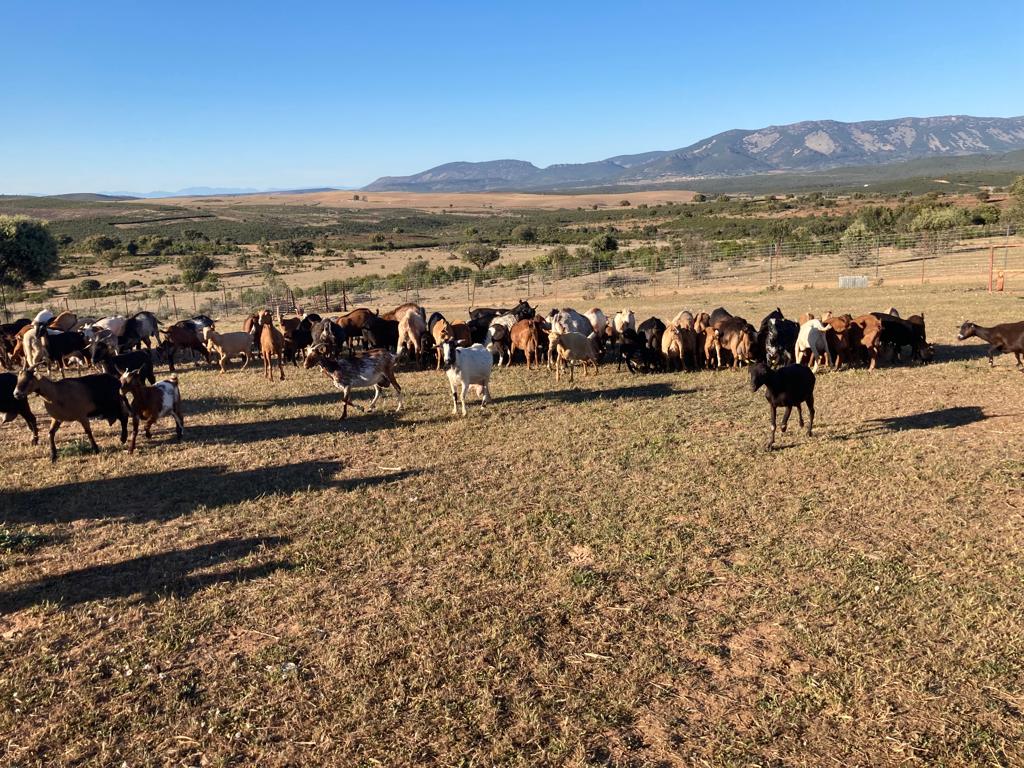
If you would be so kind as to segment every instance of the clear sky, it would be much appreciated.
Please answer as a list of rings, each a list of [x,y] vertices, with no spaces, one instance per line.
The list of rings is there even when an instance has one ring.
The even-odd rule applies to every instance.
[[[856,120],[949,114],[1008,116],[1024,114],[1023,3],[877,2],[744,3],[740,2],[411,2],[306,0],[302,2],[4,0],[3,86],[0,90],[0,193],[175,189],[187,186],[290,187],[357,185],[455,160],[522,159],[542,165],[600,159],[618,154],[680,147],[722,130],[818,119]]]

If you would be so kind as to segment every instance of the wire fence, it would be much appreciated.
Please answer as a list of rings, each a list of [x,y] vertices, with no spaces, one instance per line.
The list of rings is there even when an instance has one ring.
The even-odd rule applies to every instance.
[[[795,241],[750,245],[672,240],[633,241],[631,247],[604,254],[585,249],[560,260],[542,259],[508,263],[468,275],[435,268],[417,272],[329,279],[316,286],[296,286],[282,291],[280,284],[223,282],[219,290],[194,292],[166,285],[158,289],[124,287],[119,294],[87,297],[57,296],[47,301],[48,308],[97,317],[148,310],[169,321],[204,313],[216,318],[268,307],[286,316],[295,312],[340,313],[359,306],[385,309],[412,300],[432,306],[467,306],[502,305],[523,298],[533,302],[579,300],[589,302],[632,297],[645,298],[713,292],[748,292],[776,288],[788,289],[926,284],[970,285],[995,291],[1024,289],[1024,238],[1011,227],[970,227],[961,229],[871,236],[854,240]],[[22,300],[6,306],[6,317],[33,315],[42,307]]]

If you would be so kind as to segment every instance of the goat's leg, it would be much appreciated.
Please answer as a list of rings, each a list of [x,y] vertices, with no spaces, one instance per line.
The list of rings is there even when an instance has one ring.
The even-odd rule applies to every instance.
[[[815,413],[813,393],[807,397],[808,412],[809,411],[807,430],[808,437],[812,437],[812,433]]]
[[[798,422],[800,427],[804,427],[804,422],[802,412],[802,404],[798,403],[796,407],[798,412]]]
[[[176,403],[172,412],[172,415],[176,424],[176,435],[179,440],[183,435],[184,421],[180,406],[180,403]]]
[[[374,396],[371,401],[367,409],[367,410],[371,412],[375,411],[376,404],[381,395],[382,391],[381,387],[377,384],[374,384]]]
[[[139,419],[137,415],[133,413],[132,416],[132,431],[131,438],[128,450],[129,454],[133,453],[136,445],[138,430],[139,432]]]
[[[769,437],[766,446],[766,450],[771,450],[774,444],[776,429],[776,406],[770,403],[769,405],[770,421]]]
[[[458,415],[458,400],[457,391],[455,385],[450,385],[450,392],[452,399],[452,415]]]
[[[249,365],[250,359],[250,354],[247,352],[242,352],[241,354],[243,358],[243,364],[240,370],[244,370]]]
[[[278,353],[278,364],[280,376],[280,380],[282,381],[285,379],[284,370],[284,358],[283,353]]]
[[[787,405],[785,408],[782,420],[781,431],[784,435],[786,433],[788,425],[788,421],[791,415],[792,406]]]
[[[50,456],[51,462],[55,463],[57,459],[57,453],[55,445],[55,435],[62,423],[56,419],[51,419],[51,424],[49,430]]]
[[[1024,368],[1024,362],[1022,362],[1022,352],[1014,352],[1016,360],[1016,368]]]
[[[94,453],[99,453],[100,451],[99,447],[95,439],[90,426],[88,418],[83,418],[80,422],[91,444]]]
[[[152,439],[151,428],[156,423],[158,416],[157,412],[148,418],[144,426],[144,434],[147,439]]]
[[[483,410],[487,402],[491,400],[488,383],[481,384],[481,409]]]
[[[462,415],[464,418],[467,414],[466,403],[466,399],[467,393],[469,386],[464,380],[461,384],[460,398]]]

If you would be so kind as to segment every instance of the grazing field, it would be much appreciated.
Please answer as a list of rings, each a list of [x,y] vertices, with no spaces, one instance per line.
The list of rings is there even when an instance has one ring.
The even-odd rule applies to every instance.
[[[397,415],[390,395],[377,414],[356,413],[339,426],[340,400],[319,372],[288,368],[285,382],[267,383],[254,368],[222,375],[184,365],[185,440],[177,444],[168,420],[129,457],[105,424],[94,428],[103,453],[84,453],[78,425],[63,426],[53,468],[20,422],[0,427],[0,518],[0,763],[11,765],[824,765],[1012,765],[1024,760],[1024,377],[1005,355],[990,370],[979,342],[954,340],[963,319],[986,324],[1024,319],[1024,296],[925,286],[840,292],[816,290],[687,298],[692,309],[722,305],[756,323],[777,304],[791,318],[806,310],[925,312],[936,363],[819,374],[814,438],[793,428],[766,454],[767,406],[740,371],[633,376],[610,365],[571,386],[518,364],[492,377],[493,408],[453,418],[443,373],[402,370],[406,409]],[[639,321],[654,313],[667,319],[683,306],[631,302]]]

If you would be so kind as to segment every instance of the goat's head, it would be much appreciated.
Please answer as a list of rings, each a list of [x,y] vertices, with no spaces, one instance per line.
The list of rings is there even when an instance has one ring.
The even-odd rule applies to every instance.
[[[303,367],[307,369],[313,368],[322,362],[327,357],[328,353],[326,345],[322,343],[318,343],[307,347],[304,354]]]
[[[22,400],[27,399],[28,395],[37,390],[40,379],[36,372],[37,366],[25,367],[19,373],[13,395],[16,399]]]
[[[443,340],[440,346],[442,354],[442,360],[446,369],[454,367],[457,359],[457,351],[459,348],[458,342],[452,338]]]
[[[968,321],[963,323],[957,336],[958,340],[963,340],[975,336],[977,327],[974,323]]]
[[[121,392],[125,394],[138,388],[142,385],[143,381],[142,377],[141,368],[140,369],[123,371],[119,379]]]
[[[751,390],[755,392],[766,383],[768,370],[764,363],[759,362],[750,367],[749,374]]]

